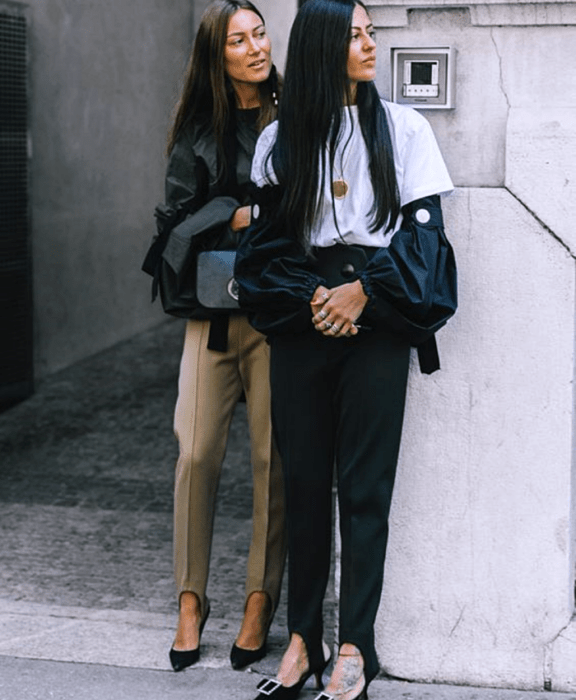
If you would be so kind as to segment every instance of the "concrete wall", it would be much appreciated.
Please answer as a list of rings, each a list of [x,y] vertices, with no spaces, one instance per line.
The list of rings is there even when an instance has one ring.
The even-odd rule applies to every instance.
[[[160,0],[76,0],[67,4],[50,0],[29,0],[31,73],[32,197],[32,232],[34,279],[35,368],[38,379],[166,319],[158,303],[150,304],[150,279],[139,270],[154,231],[153,208],[163,196],[165,134],[192,43],[195,25],[207,2],[183,0],[167,3]],[[267,19],[278,67],[283,68],[289,26],[296,9],[296,1],[264,0],[258,4]]]
[[[378,651],[385,671],[408,679],[521,688],[576,690],[576,631],[574,627],[574,384],[576,213],[576,132],[576,3],[422,0],[414,4],[403,0],[371,1],[371,11],[378,28],[380,90],[390,94],[389,47],[452,46],[457,49],[457,108],[451,111],[426,111],[459,190],[445,201],[447,228],[459,262],[460,307],[456,318],[438,335],[443,371],[428,378],[412,370],[392,525],[385,589],[377,624]]]
[[[32,156],[32,230],[34,281],[36,374],[41,377],[159,322],[164,315],[150,304],[150,280],[139,269],[154,230],[153,207],[163,197],[164,147],[169,116],[190,43],[193,22],[191,4],[186,0],[165,3],[160,0],[79,0],[63,3],[52,0],[30,0],[31,112]]]

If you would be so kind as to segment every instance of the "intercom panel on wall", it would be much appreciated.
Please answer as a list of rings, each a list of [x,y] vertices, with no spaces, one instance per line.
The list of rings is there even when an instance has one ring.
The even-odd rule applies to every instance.
[[[428,48],[392,48],[392,98],[394,102],[411,105],[418,108],[435,109],[450,109],[455,107],[455,50],[450,47],[430,47]]]

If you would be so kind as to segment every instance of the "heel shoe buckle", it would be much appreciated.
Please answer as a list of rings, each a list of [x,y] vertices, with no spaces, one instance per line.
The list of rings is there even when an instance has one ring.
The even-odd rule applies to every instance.
[[[275,692],[281,687],[282,687],[282,683],[276,679],[262,679],[257,686],[257,690],[259,690],[261,694],[268,696],[272,695]]]

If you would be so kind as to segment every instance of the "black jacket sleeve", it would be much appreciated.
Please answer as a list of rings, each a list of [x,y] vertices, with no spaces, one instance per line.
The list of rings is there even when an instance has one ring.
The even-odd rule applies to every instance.
[[[156,208],[156,217],[179,222],[173,227],[162,256],[176,274],[181,274],[185,268],[191,245],[194,240],[198,248],[234,248],[236,244],[236,236],[228,227],[235,210],[241,205],[233,196],[209,196],[209,182],[210,176],[205,163],[196,157],[194,142],[189,131],[185,131],[175,145],[170,155],[167,167],[165,190],[165,204]],[[210,236],[210,243],[201,239]]]
[[[310,302],[317,287],[326,281],[314,272],[314,260],[290,232],[286,222],[281,222],[275,214],[281,195],[281,188],[277,186],[266,186],[255,190],[252,223],[241,235],[236,257],[235,278],[239,287],[239,300],[241,307],[249,312],[252,325],[261,332],[267,335],[302,332],[310,327],[311,320]]]
[[[433,195],[412,202],[402,208],[402,225],[395,233],[388,247],[378,248],[358,277],[369,300],[364,313],[378,323],[385,323],[407,336],[415,345],[429,337],[444,324],[455,313],[457,305],[457,289],[456,266],[453,250],[445,235],[439,195]]]
[[[425,342],[454,314],[457,305],[456,270],[453,251],[445,236],[439,195],[433,195],[408,204],[402,210],[402,226],[394,235],[389,247],[375,249],[364,269],[358,272],[355,278],[359,279],[369,299],[359,323],[374,327],[385,327],[404,335],[415,345]],[[254,216],[252,226],[242,235],[237,255],[235,275],[239,288],[241,306],[250,312],[253,327],[268,335],[300,332],[310,327],[311,315],[309,303],[317,286],[326,284],[326,280],[317,274],[315,260],[290,233],[288,226],[274,215],[281,192],[279,186],[260,188],[254,196],[260,214]]]

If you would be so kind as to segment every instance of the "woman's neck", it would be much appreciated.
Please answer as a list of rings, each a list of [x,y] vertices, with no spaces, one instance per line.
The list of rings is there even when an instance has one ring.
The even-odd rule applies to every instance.
[[[239,109],[249,109],[256,108],[261,106],[259,84],[235,82],[233,84],[236,97],[236,104]]]
[[[351,81],[349,85],[349,89],[344,101],[345,105],[356,105],[357,91],[357,82]]]

